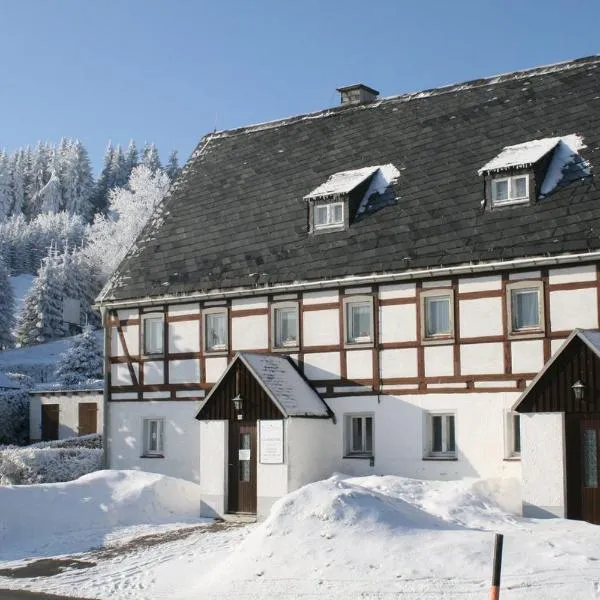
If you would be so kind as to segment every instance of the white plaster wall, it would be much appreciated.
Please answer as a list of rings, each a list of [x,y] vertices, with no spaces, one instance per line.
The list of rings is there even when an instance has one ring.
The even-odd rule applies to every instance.
[[[113,386],[123,386],[132,385],[132,381],[128,365],[123,363],[111,364],[111,381]],[[139,363],[132,363],[133,370],[139,380]]]
[[[598,320],[597,295],[596,289],[582,289],[578,290],[570,290],[554,291],[550,292],[550,309],[551,327],[553,331],[558,331],[571,330],[575,328],[598,328]]]
[[[199,303],[191,303],[187,304],[182,304],[172,305],[168,307],[168,314],[171,316],[188,315],[198,315],[200,311]]]
[[[346,361],[347,377],[350,379],[372,379],[373,375],[373,352],[370,350],[354,350],[346,352]]]
[[[385,305],[380,307],[380,341],[384,343],[389,342],[415,341],[417,338],[417,329],[416,302],[415,304]]]
[[[139,326],[135,325],[122,326],[123,336],[126,342],[128,354],[134,356],[139,354]],[[125,352],[122,345],[118,331],[116,327],[111,327],[111,356],[125,356]]]
[[[559,349],[563,344],[567,338],[562,338],[558,339],[552,339],[551,342],[551,354],[554,355]]]
[[[169,362],[169,383],[200,383],[200,363],[199,359],[186,359],[184,360],[173,360]]]
[[[199,429],[199,445],[190,449],[190,453],[195,453],[195,447],[199,452],[201,498],[200,515],[206,517],[222,517],[227,510],[228,436],[228,423],[224,421],[201,421]]]
[[[555,516],[564,517],[566,504],[565,467],[565,450],[564,415],[560,413],[521,414],[521,439],[522,485],[523,515],[532,517]]]
[[[587,264],[585,265],[579,265],[571,267],[552,269],[549,270],[549,282],[551,285],[586,281],[596,281],[596,264]]]
[[[524,280],[531,279],[536,280],[541,278],[541,273],[538,269],[534,271],[520,272],[514,272],[509,274],[509,280]]]
[[[74,393],[36,394],[30,395],[29,417],[30,433],[31,440],[41,440],[42,429],[41,418],[41,405],[46,404],[59,404],[59,440],[79,436],[79,403],[95,403],[97,407],[97,432],[102,434],[103,424],[103,391],[97,392]]]
[[[533,340],[527,340],[511,342],[512,373],[536,373],[542,368],[544,363],[543,354],[543,347],[544,343],[542,339],[537,339]]]
[[[303,313],[303,342],[304,346],[335,345],[339,344],[339,309],[328,309],[326,310],[320,310],[308,311]]]
[[[196,482],[200,480],[199,436],[200,430],[199,423],[195,418],[201,402],[181,400],[173,401],[154,400],[141,402],[108,402],[108,430],[106,438],[108,446],[109,467],[115,469],[133,469],[159,473]],[[141,458],[143,450],[143,422],[144,418],[165,418],[164,442],[165,446],[165,458]]]
[[[137,308],[132,308],[130,309],[119,309],[117,312],[117,319],[122,320],[137,319],[139,316],[139,312]]]
[[[503,331],[502,316],[502,298],[488,298],[464,300],[459,300],[460,330],[461,337],[476,337],[502,335]]]
[[[200,348],[200,320],[194,320],[192,321],[183,321],[173,322],[168,324],[169,342],[169,353],[199,352]]]
[[[304,375],[310,380],[330,380],[339,379],[340,375],[340,352],[330,352],[328,353],[309,353],[304,355],[303,361]]]
[[[454,351],[452,345],[433,345],[424,347],[424,356],[425,374],[427,377],[436,376],[450,376],[454,375]]]
[[[479,343],[475,344],[460,344],[461,374],[491,374],[504,372],[504,364],[503,343]]]
[[[231,305],[233,310],[251,310],[268,307],[268,301],[266,297],[252,297],[248,298],[233,299]]]
[[[302,296],[303,303],[308,305],[324,303],[339,302],[339,290],[319,290],[321,291],[309,292],[304,292]]]
[[[394,349],[384,350],[380,352],[380,366],[382,378],[417,377],[418,373],[417,358],[417,348],[408,348],[406,349]]]
[[[379,289],[379,296],[381,300],[387,299],[398,298],[415,297],[416,293],[416,287],[414,283],[398,283],[400,284],[382,285]]]
[[[225,370],[227,366],[227,357],[223,356],[224,357],[208,357],[205,359],[206,381],[209,383],[213,383],[217,382]]]
[[[149,361],[143,363],[144,385],[150,385],[163,384],[165,383],[164,372],[164,365],[163,361]]]
[[[497,290],[502,288],[501,275],[490,275],[488,276],[482,276],[467,278],[460,278],[458,284],[459,293],[482,292],[480,291]]]
[[[257,349],[264,349],[268,348],[268,316],[266,315],[256,315],[241,317],[236,317],[232,319],[232,349],[235,351]]]

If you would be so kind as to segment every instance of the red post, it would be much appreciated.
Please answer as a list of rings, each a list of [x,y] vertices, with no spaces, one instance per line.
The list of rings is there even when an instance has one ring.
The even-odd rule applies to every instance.
[[[492,586],[490,592],[490,600],[499,600],[500,596],[500,590],[501,568],[502,560],[503,538],[503,534],[495,534],[495,538],[493,562]]]

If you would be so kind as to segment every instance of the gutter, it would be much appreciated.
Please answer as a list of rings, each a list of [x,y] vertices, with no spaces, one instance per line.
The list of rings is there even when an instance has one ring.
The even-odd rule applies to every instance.
[[[301,291],[306,291],[345,286],[365,285],[379,283],[393,283],[438,277],[476,274],[489,272],[504,271],[510,268],[527,268],[578,263],[586,263],[600,260],[600,250],[584,253],[534,257],[474,264],[466,264],[448,267],[440,267],[361,276],[352,276],[314,281],[308,281],[260,286],[251,288],[238,288],[230,290],[220,290],[164,295],[152,297],[110,301],[96,300],[95,308],[121,308],[141,306],[150,306],[172,302],[187,302],[197,300],[206,300],[234,298]]]

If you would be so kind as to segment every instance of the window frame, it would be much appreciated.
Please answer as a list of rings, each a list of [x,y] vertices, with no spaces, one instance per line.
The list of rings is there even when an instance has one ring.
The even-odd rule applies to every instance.
[[[227,354],[229,350],[229,312],[228,307],[223,306],[221,307],[214,307],[203,309],[202,314],[202,350],[205,355],[220,355]],[[207,316],[219,314],[224,315],[225,321],[225,344],[215,346],[208,348],[207,343],[208,337]]]
[[[425,442],[426,440],[425,449],[424,460],[458,460],[457,431],[456,426],[457,420],[455,411],[436,411],[426,413],[425,426]],[[441,433],[442,451],[434,450],[434,418],[441,418],[442,428]],[[452,417],[454,421],[453,429],[454,437],[454,450],[448,450],[449,443],[449,431],[448,418]]]
[[[374,457],[375,438],[375,417],[373,412],[360,412],[356,413],[344,413],[344,458],[370,458]],[[361,445],[362,451],[353,451],[353,429],[352,424],[354,419],[360,419],[363,421]],[[371,450],[366,450],[366,419],[371,419]]]
[[[530,186],[529,175],[524,173],[502,177],[492,177],[490,184],[491,203],[493,207],[498,207],[525,203],[530,201]],[[511,193],[514,180],[524,178],[526,182],[526,191],[525,196],[521,196],[517,198],[511,198]],[[508,193],[508,198],[505,200],[498,200],[496,197],[496,184],[507,181],[508,183],[507,189]]]
[[[164,458],[165,454],[165,419],[162,417],[144,417],[142,420],[142,458]],[[155,450],[151,448],[150,430],[151,432],[150,424],[154,422],[158,423],[158,446]]]
[[[420,312],[421,310],[420,326],[421,340],[423,344],[433,345],[453,342],[455,337],[455,318],[454,289],[449,287],[444,288],[426,289],[421,291],[420,296]],[[427,313],[426,309],[427,299],[434,297],[449,297],[449,316],[450,332],[441,334],[427,335]]]
[[[373,345],[375,336],[374,317],[374,307],[373,296],[358,295],[354,296],[347,296],[343,298],[343,319],[344,347],[353,346],[366,346]],[[348,317],[350,312],[349,305],[368,305],[370,310],[370,332],[369,339],[366,339],[366,336],[359,336],[355,338],[351,338],[350,334]]]
[[[312,207],[311,221],[312,231],[318,231],[343,228],[345,225],[345,214],[346,210],[345,206],[346,202],[342,200],[334,200],[336,201],[318,202],[313,202]],[[316,208],[326,207],[327,211],[327,222],[323,224],[316,224]],[[342,216],[341,221],[331,221],[331,218],[334,212],[334,206],[341,206],[342,212]]]
[[[140,326],[140,334],[141,338],[140,343],[141,355],[149,357],[159,357],[165,355],[165,344],[166,340],[165,331],[165,314],[162,312],[149,312],[141,315]],[[161,320],[161,336],[162,340],[161,349],[157,351],[147,349],[146,344],[147,335],[146,334],[146,322],[153,320]]]
[[[521,458],[522,444],[520,421],[521,421],[521,415],[517,412],[509,410],[505,412],[505,459],[512,459],[517,460]],[[516,446],[517,438],[519,442],[518,450]],[[516,422],[518,419],[518,429]],[[516,434],[518,430],[518,437]]]
[[[300,349],[300,318],[299,303],[296,301],[290,301],[288,302],[278,302],[271,305],[271,346],[274,351],[290,351]],[[278,327],[277,322],[277,311],[282,310],[290,310],[292,308],[296,314],[296,339],[294,343],[285,343],[278,345],[277,342]]]
[[[543,281],[537,280],[519,280],[515,281],[509,281],[506,286],[507,324],[507,328],[509,337],[521,338],[526,337],[539,337],[545,335],[545,310],[544,285]],[[513,291],[523,291],[525,290],[536,290],[538,294],[538,309],[539,325],[535,327],[514,328],[513,311]]]

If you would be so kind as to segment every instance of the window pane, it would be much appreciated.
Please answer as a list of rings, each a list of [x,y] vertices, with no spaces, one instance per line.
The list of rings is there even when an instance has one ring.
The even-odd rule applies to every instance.
[[[351,452],[362,452],[362,442],[363,422],[362,418],[356,417],[352,419],[352,427]]]
[[[442,441],[442,416],[432,416],[432,452],[443,452]]]
[[[149,449],[154,452],[158,450],[158,422],[154,420],[149,422]]]
[[[373,448],[373,430],[372,417],[365,417],[365,446],[364,451],[372,454]]]
[[[284,308],[282,309],[275,309],[275,345],[279,347],[287,345],[297,345],[297,312],[295,308]]]
[[[512,290],[511,297],[512,322],[513,330],[517,330],[525,328],[536,328],[540,326],[539,303],[539,292],[536,288],[535,290]]]
[[[360,338],[367,339],[371,338],[371,304],[348,304],[348,325],[349,341],[353,341]]]
[[[332,205],[332,211],[331,222],[334,223],[342,223],[343,221],[343,205],[339,203],[337,204]]]
[[[225,313],[206,314],[205,325],[206,330],[205,335],[205,346],[206,350],[221,349],[226,349],[227,343],[227,319]]]
[[[163,322],[162,318],[158,317],[156,318],[148,318],[144,320],[144,353],[151,354],[162,353],[163,349]]]
[[[516,177],[511,180],[511,198],[514,199],[525,198],[527,194],[527,177]]]
[[[492,195],[492,199],[499,202],[503,201],[508,200],[508,183],[507,179],[502,181],[493,181],[492,184],[493,191]]]
[[[520,415],[513,415],[513,453],[520,454],[521,450],[520,423]]]
[[[250,482],[250,471],[251,467],[250,465],[250,461],[246,460],[239,461],[239,473],[240,475],[239,480],[242,482]]]
[[[327,205],[315,205],[314,208],[314,222],[315,226],[327,224],[327,220],[328,212]]]
[[[455,418],[452,414],[446,417],[446,425],[447,430],[446,432],[447,440],[447,444],[446,451],[454,453],[455,451]]]
[[[450,297],[442,296],[440,297],[425,297],[425,336],[429,337],[437,335],[448,335],[451,333],[450,328]]]
[[[598,456],[597,433],[596,429],[584,429],[583,434],[583,453],[584,475],[584,486],[588,488],[598,488]]]

